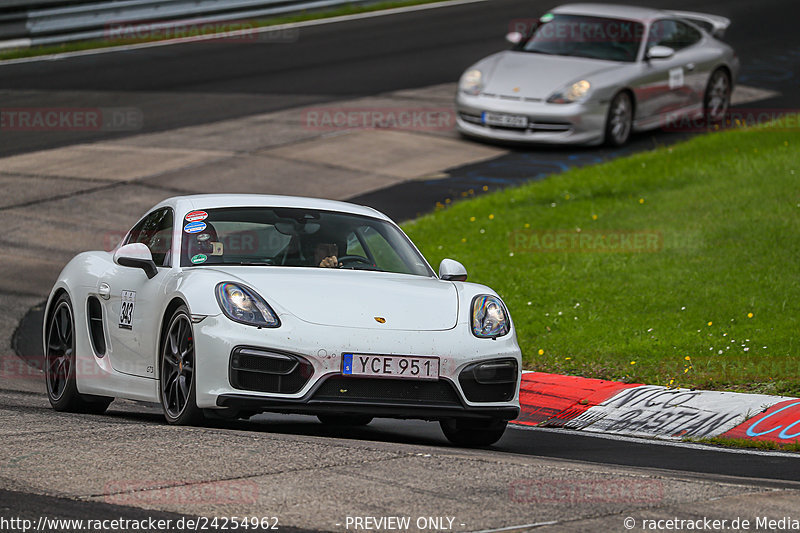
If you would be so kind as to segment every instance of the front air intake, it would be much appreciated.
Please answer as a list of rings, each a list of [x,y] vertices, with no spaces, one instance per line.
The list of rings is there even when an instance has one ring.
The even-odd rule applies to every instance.
[[[303,358],[295,355],[275,352],[258,348],[238,347],[232,351],[230,362],[230,378],[231,386],[237,389],[271,393],[292,394],[299,392],[308,381],[313,373],[313,367],[310,362]]]
[[[466,398],[471,402],[506,402],[512,400],[515,395],[519,376],[517,362],[513,359],[502,359],[476,363],[468,366],[459,374],[459,382]]]

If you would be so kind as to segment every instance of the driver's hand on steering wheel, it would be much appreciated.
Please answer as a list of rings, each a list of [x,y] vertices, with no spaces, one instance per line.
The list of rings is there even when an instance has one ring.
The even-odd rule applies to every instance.
[[[339,267],[339,263],[336,256],[325,257],[319,264],[319,267],[328,268],[335,268]]]

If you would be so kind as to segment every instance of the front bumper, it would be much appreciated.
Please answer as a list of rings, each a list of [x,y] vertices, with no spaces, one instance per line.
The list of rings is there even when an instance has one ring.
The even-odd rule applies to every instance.
[[[449,331],[399,331],[362,328],[340,328],[310,324],[291,316],[281,316],[282,326],[275,329],[260,329],[232,322],[222,315],[207,317],[194,326],[196,365],[196,402],[200,408],[234,408],[252,412],[266,411],[311,414],[334,412],[400,418],[436,419],[449,418],[498,418],[510,420],[518,416],[521,357],[514,331],[498,339],[479,339],[473,336],[467,324],[461,323]],[[419,356],[438,356],[440,361],[439,381],[431,381],[343,376],[342,371],[342,353]],[[475,364],[489,361],[514,361],[514,374],[508,392],[499,395],[489,386],[476,386],[472,371]],[[298,365],[279,363],[266,371],[274,373],[261,380],[255,373],[248,380],[236,373],[245,364],[236,357],[243,347],[255,351],[260,350],[296,360]]]
[[[608,102],[591,101],[571,104],[551,104],[541,101],[526,101],[522,98],[479,95],[473,96],[458,92],[456,99],[456,125],[458,130],[468,136],[504,141],[531,143],[556,144],[599,144],[603,142],[607,114]],[[492,126],[484,123],[482,117],[484,112],[527,116],[529,125],[525,128],[503,126]]]

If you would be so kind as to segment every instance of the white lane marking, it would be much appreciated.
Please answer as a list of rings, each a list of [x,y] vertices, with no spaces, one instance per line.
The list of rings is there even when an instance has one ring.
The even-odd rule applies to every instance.
[[[0,62],[0,66],[41,61],[53,61],[71,58],[142,49],[218,39],[235,37],[241,35],[251,35],[255,33],[266,33],[288,29],[317,26],[384,16],[389,16],[412,12],[457,6],[490,1],[488,0],[452,0],[436,3],[402,7],[364,13],[270,26],[265,26],[260,28],[239,30],[217,34],[203,35],[181,38],[88,50],[51,54],[33,57],[4,60]]]
[[[776,91],[763,89],[744,85],[736,85],[731,97],[731,105],[736,106],[764,100],[779,96],[782,94]]]
[[[711,451],[727,453],[757,455],[786,458],[800,459],[800,454],[798,453],[771,451],[717,447],[712,445],[670,440],[655,438],[646,438],[634,437],[612,434],[594,433],[582,431],[573,431],[556,428],[549,428],[511,424],[507,427],[514,429],[528,431],[537,431],[566,434],[595,438],[628,442],[642,444],[679,447],[689,449]]]
[[[495,529],[491,529],[476,531],[470,533],[492,533],[522,529],[527,529],[544,526],[550,525],[554,525],[560,523],[557,521],[548,521],[544,522],[540,522],[528,524],[507,527]]]

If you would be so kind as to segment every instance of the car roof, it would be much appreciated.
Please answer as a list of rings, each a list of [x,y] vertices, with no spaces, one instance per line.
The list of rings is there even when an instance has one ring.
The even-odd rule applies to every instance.
[[[570,14],[619,18],[629,20],[634,20],[645,22],[657,17],[669,15],[668,13],[662,10],[650,8],[626,5],[585,3],[564,4],[549,11],[553,13]]]
[[[387,216],[372,208],[345,202],[316,198],[274,195],[244,194],[199,194],[183,196],[171,197],[159,203],[154,209],[167,206],[171,207],[180,215],[193,210],[200,210],[231,207],[279,207],[309,209],[340,212],[371,217],[386,220],[390,220]]]

